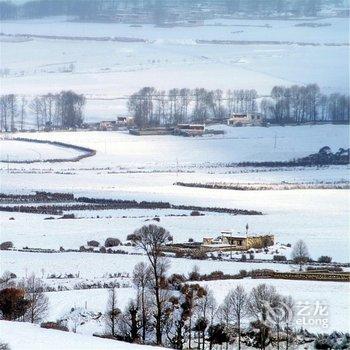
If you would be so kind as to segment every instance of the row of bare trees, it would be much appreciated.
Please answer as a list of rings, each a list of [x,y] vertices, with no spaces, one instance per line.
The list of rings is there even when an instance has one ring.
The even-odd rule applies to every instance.
[[[41,96],[37,96],[30,101],[25,97],[21,97],[14,94],[1,95],[0,100],[0,131],[8,131],[25,130],[27,125],[34,125],[33,129],[41,130],[45,128],[56,128],[63,129],[80,127],[83,122],[83,108],[85,104],[85,97],[70,91],[63,91],[56,94],[46,94]]]
[[[128,110],[134,116],[136,125],[140,127],[166,125],[173,125],[190,122],[203,123],[210,119],[214,119],[218,121],[223,120],[234,113],[252,113],[257,111],[257,94],[256,90],[229,90],[225,92],[219,89],[215,90],[209,90],[202,88],[197,88],[193,90],[185,88],[179,89],[174,88],[167,91],[157,89],[153,87],[144,87],[137,92],[131,95],[128,101]]]
[[[269,97],[259,100],[256,90],[228,90],[224,92],[220,90],[210,90],[199,88],[192,90],[184,88],[182,89],[158,90],[153,87],[145,87],[130,96],[128,103],[128,110],[134,116],[136,125],[141,128],[149,126],[158,126],[162,125],[169,126],[187,122],[204,123],[209,121],[223,121],[228,118],[234,113],[255,113],[259,111],[265,119],[277,124],[296,123],[301,124],[311,122],[325,121],[332,122],[349,122],[350,116],[350,96],[337,93],[328,95],[323,94],[317,84],[311,84],[304,86],[294,85],[290,87],[274,86]]]
[[[292,299],[278,294],[275,288],[265,284],[261,284],[252,289],[250,294],[240,285],[228,292],[222,303],[218,305],[211,290],[194,282],[188,284],[188,279],[195,281],[199,274],[197,269],[192,270],[187,280],[183,275],[174,274],[168,277],[169,261],[162,253],[162,246],[168,242],[171,236],[164,228],[154,225],[144,226],[133,234],[133,241],[135,245],[144,251],[148,259],[148,264],[141,262],[135,266],[133,274],[133,282],[137,292],[135,300],[131,300],[124,311],[118,309],[117,288],[111,288],[107,309],[107,326],[108,334],[120,340],[149,344],[165,345],[175,349],[193,348],[202,349],[212,349],[215,344],[226,345],[226,349],[234,347],[240,349],[242,344],[251,345],[263,349],[271,343],[278,347],[281,341],[288,345],[292,340],[291,324],[293,305]]]
[[[322,121],[343,122],[349,122],[350,116],[350,96],[336,93],[329,95],[323,94],[317,84],[311,84],[304,86],[294,85],[290,87],[280,86],[275,86],[271,92],[271,98],[266,98],[262,100],[260,105],[262,114],[268,119],[279,124],[288,123],[301,123]]]

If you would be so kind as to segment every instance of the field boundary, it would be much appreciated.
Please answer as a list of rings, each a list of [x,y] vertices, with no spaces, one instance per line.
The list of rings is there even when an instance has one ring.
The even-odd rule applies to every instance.
[[[10,163],[23,164],[42,163],[46,163],[69,162],[77,162],[85,158],[91,157],[96,155],[96,151],[92,149],[85,147],[75,145],[56,141],[40,140],[31,139],[27,138],[12,138],[10,139],[5,139],[8,141],[17,141],[34,143],[45,144],[54,145],[52,146],[67,148],[79,151],[84,152],[84,153],[78,156],[71,158],[55,158],[39,160],[0,160],[0,163]]]

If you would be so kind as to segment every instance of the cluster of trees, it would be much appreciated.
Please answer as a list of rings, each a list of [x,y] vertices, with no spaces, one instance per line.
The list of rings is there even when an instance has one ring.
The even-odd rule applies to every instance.
[[[167,91],[160,91],[152,87],[145,87],[131,95],[128,101],[128,110],[134,116],[136,125],[140,127],[166,125],[170,126],[186,122],[202,123],[213,119],[221,121],[235,113],[253,113],[257,111],[257,99],[258,95],[256,90],[229,90],[225,92],[219,89],[215,90],[209,90],[202,88],[198,88],[191,90],[186,88],[178,89],[174,88]]]
[[[9,272],[5,272],[0,280],[0,310],[1,318],[7,320],[11,321],[15,320],[34,323],[38,323],[44,319],[47,313],[48,307],[48,299],[44,292],[44,285],[41,279],[37,278],[34,274],[15,283],[13,280],[16,276]]]
[[[282,340],[288,344],[292,340],[291,323],[293,311],[293,300],[289,297],[285,297],[277,293],[274,287],[263,284],[258,285],[249,293],[240,285],[228,293],[221,305],[218,305],[211,291],[205,287],[195,284],[184,283],[186,280],[185,276],[176,274],[166,277],[170,262],[162,254],[162,246],[169,241],[170,233],[163,228],[155,225],[144,226],[133,234],[134,244],[144,251],[148,259],[148,264],[141,262],[136,265],[133,274],[133,282],[137,292],[137,299],[130,301],[124,312],[118,308],[117,289],[111,288],[106,314],[107,318],[108,334],[118,339],[126,341],[150,344],[164,345],[177,349],[196,347],[198,349],[212,349],[213,345],[233,344],[240,350],[242,341],[242,333],[246,336],[244,342],[249,338],[250,345],[263,349],[272,342],[278,346]],[[195,281],[199,279],[198,269],[194,269],[189,275],[189,279]],[[250,326],[245,331],[243,325],[250,321]]]
[[[131,9],[135,11],[141,10],[152,14],[155,21],[165,21],[174,12],[179,12],[185,14],[186,10],[190,13],[191,10],[199,11],[204,8],[203,16],[208,16],[210,13],[206,10],[210,9],[217,14],[228,14],[243,13],[249,15],[266,16],[280,14],[285,16],[286,13],[297,16],[316,16],[323,5],[342,5],[342,0],[243,0],[163,0],[134,0],[132,1],[126,0],[33,0],[17,5],[9,1],[0,1],[0,8],[1,19],[26,18],[31,18],[60,15],[75,15],[83,17],[107,11],[116,11],[126,9]]]
[[[83,122],[83,108],[85,104],[85,97],[70,91],[63,91],[56,94],[48,94],[36,97],[29,102],[26,97],[20,97],[14,94],[9,94],[0,96],[0,131],[9,131],[24,130],[25,126],[28,121],[28,114],[34,115],[35,127],[38,130],[45,128],[60,128],[58,129],[75,128],[81,126]]]
[[[267,118],[279,124],[288,123],[300,123],[321,121],[344,122],[349,122],[350,118],[350,96],[336,93],[328,95],[322,94],[317,84],[311,84],[304,86],[294,85],[290,87],[280,86],[275,86],[271,92],[271,98],[266,98],[261,101],[260,109],[263,115]]]
[[[191,90],[186,88],[178,89],[174,88],[167,91],[160,91],[153,87],[145,87],[130,96],[128,103],[128,109],[135,119],[135,123],[138,127],[157,126],[163,125],[170,126],[185,122],[204,123],[210,120],[223,121],[228,118],[234,113],[255,113],[259,111],[266,120],[276,124],[296,123],[300,124],[319,121],[338,122],[350,122],[350,96],[336,93],[328,95],[321,93],[319,86],[315,83],[304,86],[294,85],[290,87],[280,86],[273,87],[270,97],[259,100],[257,90],[229,90],[225,92],[219,89],[215,90],[209,90],[202,88]]]

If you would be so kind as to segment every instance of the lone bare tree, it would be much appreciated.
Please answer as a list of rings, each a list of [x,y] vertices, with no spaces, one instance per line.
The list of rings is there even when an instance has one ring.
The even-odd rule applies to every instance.
[[[308,262],[310,258],[307,246],[303,240],[298,240],[300,241],[297,241],[293,248],[292,253],[292,259],[294,262],[295,263],[299,265],[299,271],[302,271],[303,265],[304,265]]]
[[[118,319],[119,315],[120,317],[121,312],[119,308],[117,308],[117,293],[116,288],[117,287],[113,286],[109,289],[109,296],[107,305],[106,318],[107,329],[108,331],[113,337],[116,336],[116,331]]]
[[[20,285],[26,292],[26,299],[30,301],[29,307],[25,315],[24,314],[24,319],[29,321],[32,323],[37,323],[41,321],[46,316],[48,309],[48,299],[44,292],[44,285],[43,281],[35,276],[35,274],[32,274],[21,282]]]
[[[164,282],[164,276],[168,266],[167,260],[163,257],[161,248],[172,239],[172,238],[168,231],[162,227],[155,225],[147,225],[149,226],[144,226],[134,232],[133,240],[134,244],[145,252],[150,263],[152,274],[152,289],[155,299],[155,306],[156,310],[155,314],[156,324],[156,341],[158,345],[162,345],[162,312],[163,306],[166,300],[162,286]]]
[[[246,292],[243,287],[239,285],[233,290],[229,292],[225,298],[222,306],[222,310],[226,319],[226,324],[232,323],[237,326],[238,340],[238,349],[241,350],[241,320],[247,313],[248,300],[248,296]]]
[[[133,282],[137,290],[137,299],[141,314],[142,341],[145,342],[146,338],[146,334],[147,326],[149,322],[148,319],[150,315],[149,304],[150,304],[149,299],[147,295],[147,289],[151,277],[151,273],[152,273],[150,269],[143,261],[134,266],[133,277]]]

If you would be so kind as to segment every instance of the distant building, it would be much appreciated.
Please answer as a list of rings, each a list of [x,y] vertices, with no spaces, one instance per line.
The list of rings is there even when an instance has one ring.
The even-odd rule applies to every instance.
[[[227,124],[230,126],[261,126],[263,123],[263,119],[261,115],[257,114],[233,114],[233,116],[232,117],[228,119]]]
[[[101,121],[98,125],[98,129],[102,131],[112,131],[117,130],[120,128],[133,126],[134,122],[134,118],[130,117],[119,116],[116,120]]]
[[[134,125],[134,118],[132,117],[119,116],[118,118],[117,116],[117,120],[116,122],[118,127],[129,127]]]
[[[117,129],[117,122],[114,120],[110,121],[101,121],[99,124],[99,130],[104,131],[112,131]]]
[[[211,249],[232,250],[245,251],[251,249],[259,249],[274,245],[274,235],[254,235],[252,236],[247,233],[238,233],[231,230],[226,230],[221,232],[221,236],[215,238],[209,237],[203,238],[202,247]]]

